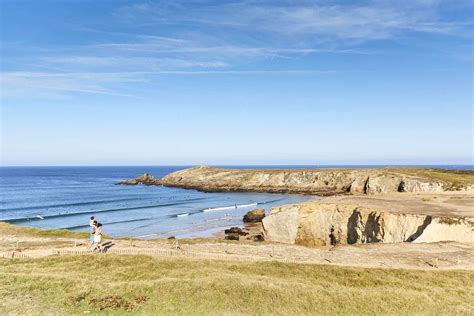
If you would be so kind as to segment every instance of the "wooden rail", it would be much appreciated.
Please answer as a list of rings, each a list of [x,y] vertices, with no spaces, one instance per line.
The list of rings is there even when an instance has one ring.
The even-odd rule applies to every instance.
[[[34,258],[30,256],[21,252],[15,251],[9,251],[11,252],[0,253],[0,258],[15,259],[29,259]]]
[[[128,248],[114,249],[112,248],[102,253],[95,253],[89,250],[54,249],[51,252],[49,256],[63,256],[94,255],[120,254],[131,255],[145,255],[163,257],[192,258],[197,259],[225,260],[238,261],[249,261],[253,262],[258,261],[276,261],[288,263],[299,263],[295,260],[259,257],[232,254],[210,253],[189,252],[181,250],[161,249],[146,249]],[[0,253],[0,258],[17,259],[33,259],[34,257],[28,255],[20,252],[10,251],[12,252]]]

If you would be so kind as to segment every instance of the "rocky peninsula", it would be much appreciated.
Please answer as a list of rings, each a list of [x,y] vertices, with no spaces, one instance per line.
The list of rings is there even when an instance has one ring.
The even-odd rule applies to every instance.
[[[160,185],[212,192],[237,192],[298,193],[332,197],[303,204],[287,205],[275,208],[263,220],[263,231],[265,240],[269,241],[315,247],[348,244],[382,242],[434,242],[443,241],[474,242],[474,171],[420,168],[331,169],[229,169],[201,166],[174,172],[159,180],[148,174],[132,180],[122,181],[120,185]]]
[[[201,166],[182,170],[169,174],[161,179],[157,179],[147,173],[135,179],[120,182],[121,185],[133,185],[137,184],[154,185],[161,185],[191,189],[195,189],[207,192],[230,192],[234,191],[280,193],[292,193],[311,194],[323,196],[341,194],[375,194],[397,192],[440,192],[454,190],[468,190],[474,187],[474,171],[459,171],[440,169],[406,168],[350,169],[229,169]]]

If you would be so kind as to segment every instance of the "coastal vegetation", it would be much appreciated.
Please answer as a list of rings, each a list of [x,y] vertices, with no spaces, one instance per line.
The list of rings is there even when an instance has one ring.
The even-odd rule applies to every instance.
[[[457,170],[434,168],[405,167],[399,167],[395,168],[391,167],[390,168],[386,168],[389,172],[406,175],[429,179],[435,181],[439,181],[447,184],[447,189],[453,191],[460,190],[469,186],[474,186],[474,170]]]
[[[68,230],[62,229],[41,229],[32,227],[28,227],[20,226],[9,224],[5,222],[0,222],[0,230],[2,233],[2,235],[22,236],[43,237],[66,238],[82,238],[80,239],[88,238],[89,233],[85,232],[73,232]]]
[[[473,311],[474,293],[474,271],[416,271],[397,269],[371,269],[269,262],[251,263],[152,257],[132,255],[112,255],[108,254],[49,258],[30,260],[0,260],[0,314],[49,314],[54,315],[96,313],[100,311],[115,314],[124,314],[130,312],[137,314],[275,314],[280,315],[329,314],[398,314],[402,309],[405,314],[468,314]]]

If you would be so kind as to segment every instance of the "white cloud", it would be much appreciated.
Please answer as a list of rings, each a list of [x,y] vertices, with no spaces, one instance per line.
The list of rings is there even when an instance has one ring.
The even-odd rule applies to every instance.
[[[311,36],[315,38],[329,40],[374,40],[395,37],[397,33],[409,30],[418,32],[437,33],[452,35],[461,35],[465,29],[466,23],[472,25],[472,19],[468,21],[450,21],[441,17],[441,9],[447,6],[452,6],[451,2],[457,2],[456,6],[461,6],[463,2],[467,9],[473,11],[468,1],[442,1],[424,0],[402,1],[373,0],[359,3],[343,4],[333,1],[293,1],[289,3],[284,3],[276,1],[251,1],[211,4],[204,2],[192,5],[187,5],[178,1],[172,3],[144,4],[138,4],[120,8],[116,13],[117,17],[133,23],[168,24],[173,25],[185,23],[191,24],[203,24],[231,29],[247,30],[251,32],[264,32],[278,36]]]
[[[142,83],[152,81],[154,77],[166,75],[191,76],[214,75],[321,75],[335,73],[335,71],[327,70],[201,70],[193,71],[166,70],[162,71],[106,72],[90,72],[86,73],[82,72],[65,73],[49,72],[4,72],[0,73],[0,85],[2,88],[2,97],[9,98],[28,98],[33,95],[38,96],[59,97],[65,93],[81,93],[105,95],[129,97],[140,97],[129,93],[124,93],[116,88],[116,85],[138,83]]]
[[[229,66],[227,63],[217,60],[212,61],[202,60],[183,59],[171,58],[136,57],[130,56],[89,56],[74,55],[70,56],[65,56],[45,57],[38,60],[39,63],[43,63],[44,66],[53,66],[55,65],[65,67],[68,69],[79,67],[83,69],[88,67],[97,70],[100,68],[110,68],[117,69],[119,66],[121,70],[128,69],[135,71],[145,71],[171,69],[192,68],[221,68]]]
[[[63,73],[41,72],[4,72],[0,74],[0,85],[2,88],[2,97],[26,97],[56,94],[58,96],[66,92],[110,95],[131,97],[132,95],[124,93],[108,88],[109,84],[141,81],[144,79],[125,73]]]
[[[84,32],[96,32],[94,42],[69,47],[27,48],[33,54],[10,55],[2,61],[13,69],[30,70],[3,72],[1,85],[3,96],[18,96],[41,95],[45,90],[59,95],[69,93],[89,93],[109,95],[132,96],[118,87],[126,83],[147,82],[160,75],[210,75],[214,74],[253,75],[275,74],[284,75],[320,74],[332,71],[297,69],[281,70],[273,68],[274,59],[303,58],[311,54],[371,54],[359,44],[374,40],[393,39],[408,33],[421,32],[438,35],[461,36],[471,35],[472,20],[454,20],[444,13],[443,8],[454,5],[450,2],[435,0],[369,0],[358,3],[345,4],[341,1],[249,1],[209,4],[205,1],[189,2],[149,2],[122,7],[114,12],[115,23],[124,23],[120,29],[126,31],[114,32],[84,28]],[[269,70],[253,69],[253,62],[268,59]],[[456,1],[456,10],[464,10],[463,3],[468,3],[466,10],[472,10],[469,2]],[[31,69],[42,69],[48,72],[32,72]]]

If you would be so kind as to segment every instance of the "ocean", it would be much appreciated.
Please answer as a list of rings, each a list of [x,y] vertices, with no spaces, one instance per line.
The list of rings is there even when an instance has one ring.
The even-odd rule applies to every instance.
[[[0,220],[19,225],[50,229],[67,229],[73,231],[89,231],[88,221],[91,216],[95,216],[97,220],[103,224],[104,233],[112,237],[126,237],[130,236],[146,239],[174,236],[181,238],[208,237],[231,226],[242,226],[242,216],[248,211],[257,208],[264,208],[268,210],[272,207],[283,204],[303,202],[315,197],[286,194],[236,193],[206,193],[190,190],[157,186],[119,186],[114,184],[122,180],[134,178],[147,172],[159,178],[186,167],[1,167],[0,172],[1,177],[0,188]]]
[[[292,194],[236,193],[207,193],[191,190],[158,186],[120,186],[114,185],[121,180],[134,178],[147,172],[158,178],[187,167],[181,166],[170,167],[144,166],[122,166],[118,167],[0,167],[0,220],[19,225],[50,229],[67,229],[73,231],[89,231],[88,221],[91,216],[95,216],[97,220],[103,224],[105,234],[114,237],[133,237],[145,239],[162,238],[173,236],[180,238],[209,237],[231,226],[242,226],[242,217],[247,211],[257,208],[265,208],[268,212],[270,208],[280,205],[304,202],[318,197]],[[438,166],[456,169],[472,169],[472,166]],[[283,167],[288,168],[300,168],[293,166],[271,166],[271,168]],[[270,166],[252,166],[262,168],[270,168]],[[316,166],[322,168],[328,166]]]

